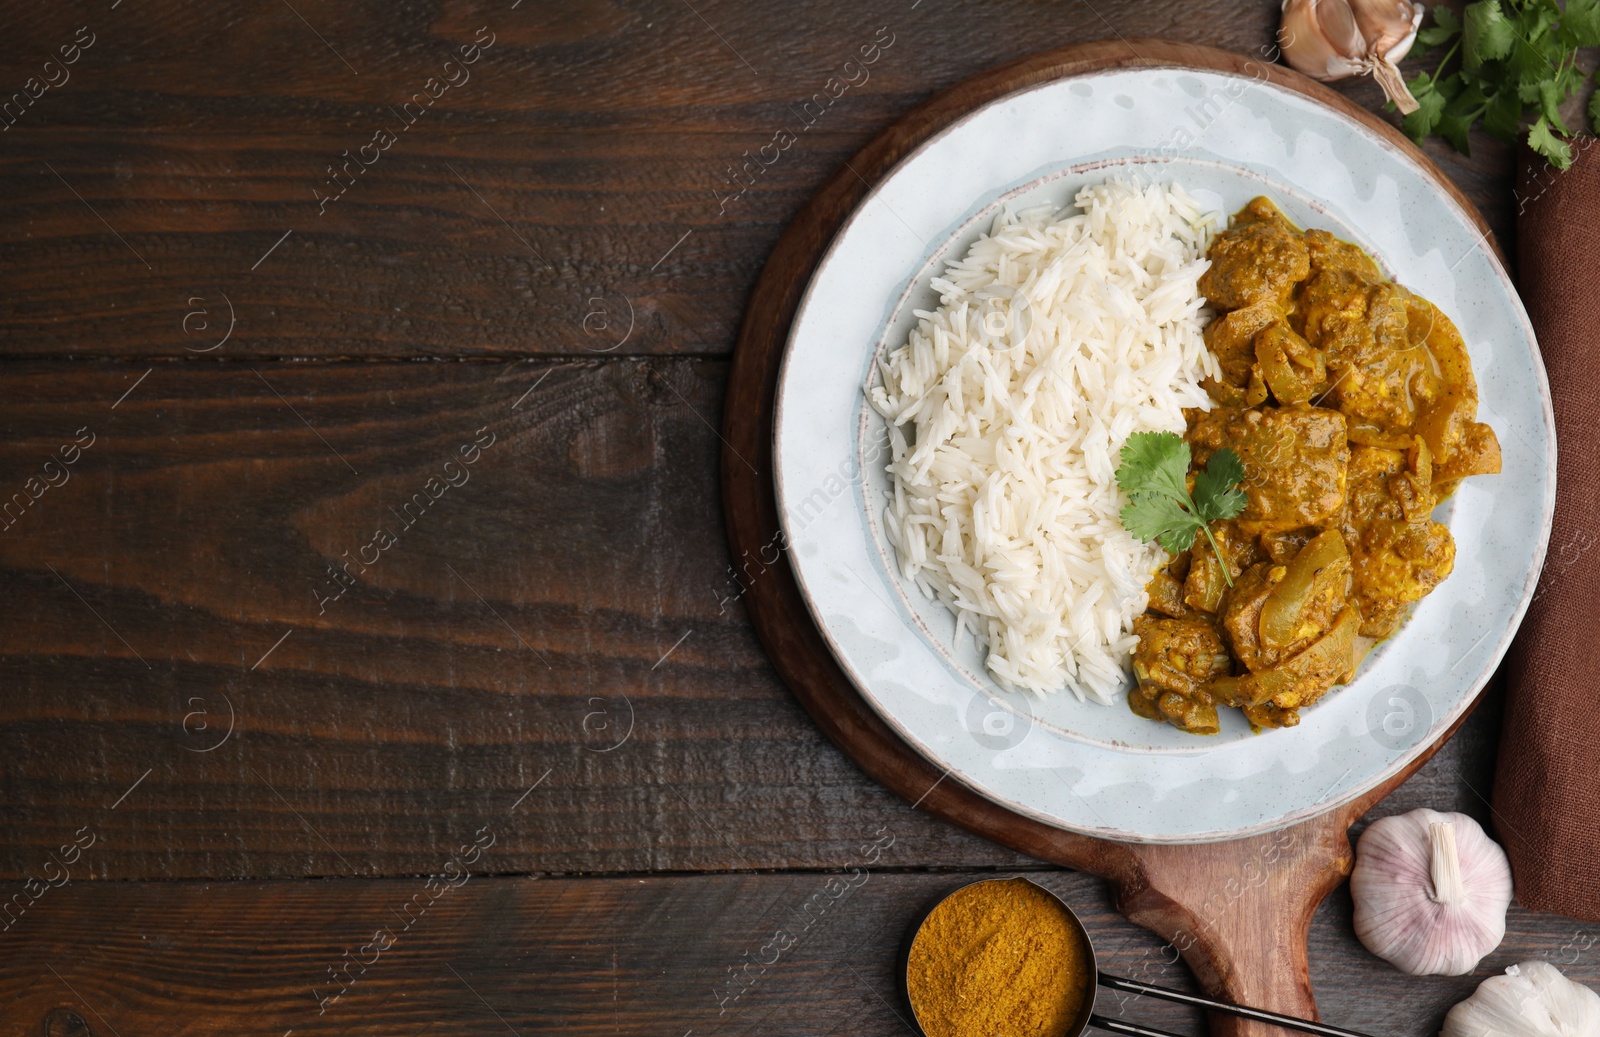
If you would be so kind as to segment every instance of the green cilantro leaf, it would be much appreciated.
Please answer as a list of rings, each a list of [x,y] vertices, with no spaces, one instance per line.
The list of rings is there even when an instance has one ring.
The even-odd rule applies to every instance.
[[[1523,110],[1522,103],[1514,89],[1502,88],[1490,99],[1483,116],[1483,125],[1486,131],[1500,138],[1508,141],[1514,139],[1520,128]]]
[[[1131,535],[1144,542],[1157,542],[1170,553],[1177,554],[1192,547],[1198,527],[1194,517],[1172,498],[1153,493],[1138,493],[1131,496],[1121,515],[1122,523]]]
[[[1449,141],[1461,155],[1471,157],[1468,132],[1473,119],[1468,116],[1447,114],[1440,121],[1434,132]]]
[[[1466,154],[1471,129],[1480,122],[1486,132],[1510,141],[1525,133],[1528,144],[1560,170],[1571,166],[1570,131],[1559,109],[1584,87],[1589,78],[1576,54],[1581,47],[1600,46],[1600,0],[1472,0],[1458,17],[1448,5],[1436,4],[1430,8],[1430,26],[1417,34],[1422,47],[1446,47],[1437,69],[1415,75],[1407,84],[1419,107],[1401,121],[1405,133],[1420,144],[1428,135],[1440,135]],[[1590,101],[1586,122],[1600,135],[1600,100]]]
[[[1558,109],[1566,95],[1560,88],[1556,81],[1547,80],[1539,87],[1539,105],[1542,116],[1555,131],[1563,135],[1570,135],[1570,132],[1562,120]]]
[[[1533,37],[1518,34],[1504,60],[1506,68],[1521,89],[1534,91],[1533,97],[1525,92],[1523,98],[1525,102],[1532,103],[1536,100],[1538,87],[1541,83],[1559,76],[1566,53],[1555,36]]]
[[[1565,64],[1556,80],[1563,92],[1563,96],[1569,96],[1585,85],[1586,73],[1578,66],[1576,61],[1572,60]],[[1563,56],[1563,61],[1567,61],[1567,57]]]
[[[1417,109],[1404,117],[1402,127],[1407,135],[1419,143],[1437,126],[1443,114],[1447,99],[1427,74],[1423,73],[1408,85],[1418,105]]]
[[[1515,27],[1506,17],[1497,0],[1477,0],[1465,7],[1463,30],[1463,66],[1469,70],[1475,70],[1485,61],[1503,59],[1510,53],[1518,34]]]
[[[1570,145],[1553,134],[1546,119],[1542,116],[1529,129],[1527,141],[1532,149],[1545,157],[1550,164],[1561,170],[1566,170],[1572,164],[1572,155]]]
[[[1430,27],[1419,30],[1417,40],[1423,47],[1430,48],[1440,46],[1447,42],[1455,35],[1455,31],[1441,27]],[[1449,10],[1442,7],[1434,10]]]
[[[1129,436],[1121,451],[1121,463],[1116,473],[1117,483],[1130,498],[1137,494],[1149,492],[1175,497],[1187,497],[1186,477],[1191,461],[1190,447],[1174,433],[1138,432]]]
[[[1226,448],[1216,451],[1196,478],[1192,496],[1187,487],[1187,473],[1192,457],[1188,444],[1174,433],[1134,433],[1124,445],[1116,478],[1130,500],[1121,513],[1121,521],[1130,534],[1144,542],[1157,542],[1173,555],[1193,547],[1197,531],[1205,536],[1219,560],[1223,557],[1207,524],[1239,515],[1246,503],[1246,495],[1236,487],[1244,475],[1244,466],[1234,451]],[[1224,578],[1231,587],[1231,579],[1224,564]]]
[[[1195,477],[1194,499],[1200,517],[1207,522],[1234,518],[1243,510],[1247,502],[1246,494],[1238,487],[1245,474],[1243,463],[1233,449],[1223,448],[1215,452],[1208,461],[1205,469]]]
[[[1449,109],[1448,105],[1456,101],[1463,93],[1467,84],[1467,78],[1463,73],[1459,72],[1446,76],[1436,80],[1439,93],[1443,95],[1447,103],[1447,112]]]
[[[1591,122],[1591,127],[1596,134],[1600,134],[1600,89],[1597,89],[1591,96],[1588,106],[1588,112]]]
[[[1580,47],[1585,46],[1600,46],[1600,0],[1568,0],[1561,25],[1571,45]]]
[[[1555,26],[1562,13],[1561,6],[1554,0],[1503,0],[1502,7],[1509,17],[1514,31],[1518,36],[1530,42],[1550,46],[1558,52],[1564,48],[1559,41],[1560,33],[1549,33],[1550,29]]]
[[[1461,80],[1461,87],[1449,101],[1446,111],[1448,115],[1462,115],[1474,118],[1482,114],[1487,105],[1487,98],[1479,82]]]
[[[1488,102],[1481,87],[1475,81],[1464,84],[1450,100],[1433,132],[1448,139],[1461,154],[1470,156],[1468,132],[1473,122],[1486,112]],[[1518,104],[1517,113],[1519,120],[1521,109]]]

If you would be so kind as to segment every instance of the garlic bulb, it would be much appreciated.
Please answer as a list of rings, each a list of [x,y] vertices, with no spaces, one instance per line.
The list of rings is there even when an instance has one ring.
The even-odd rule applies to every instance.
[[[1350,880],[1356,934],[1369,951],[1412,975],[1461,975],[1467,973],[1504,938],[1506,912],[1513,894],[1510,867],[1505,853],[1468,815],[1420,809],[1376,821],[1361,835]]]
[[[1440,1037],[1589,1037],[1600,1032],[1600,995],[1580,984],[1567,979],[1558,969],[1541,960],[1510,966],[1504,975],[1485,979],[1471,997],[1453,1007],[1445,1018]]]
[[[1409,52],[1423,17],[1424,6],[1412,0],[1283,0],[1278,40],[1284,59],[1294,68],[1314,78],[1325,81],[1372,74],[1403,115],[1418,108],[1395,64]]]

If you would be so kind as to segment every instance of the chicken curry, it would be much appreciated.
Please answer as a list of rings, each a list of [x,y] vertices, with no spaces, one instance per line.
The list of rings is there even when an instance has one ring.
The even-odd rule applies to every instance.
[[[1218,449],[1231,448],[1244,463],[1246,504],[1236,518],[1211,524],[1217,551],[1202,538],[1159,571],[1148,584],[1148,611],[1135,620],[1133,712],[1199,735],[1218,732],[1218,707],[1240,708],[1254,728],[1295,726],[1300,711],[1352,677],[1368,647],[1395,632],[1412,607],[1451,573],[1456,552],[1451,533],[1430,514],[1466,476],[1499,472],[1501,452],[1493,430],[1476,420],[1477,390],[1464,341],[1451,321],[1432,304],[1386,278],[1365,251],[1322,230],[1299,231],[1267,198],[1258,197],[1212,242],[1199,288],[1217,314],[1204,333],[1222,375],[1206,384],[1215,406],[1186,413],[1194,475]]]

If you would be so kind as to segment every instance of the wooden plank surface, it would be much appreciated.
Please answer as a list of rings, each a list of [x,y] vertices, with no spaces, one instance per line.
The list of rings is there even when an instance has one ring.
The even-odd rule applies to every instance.
[[[238,365],[10,364],[0,371],[0,459],[13,512],[0,540],[9,606],[0,620],[0,745],[7,807],[0,815],[0,876],[34,875],[43,854],[87,822],[106,832],[106,846],[85,864],[102,878],[369,876],[423,872],[436,836],[527,793],[539,822],[504,840],[494,871],[613,872],[826,866],[863,820],[897,802],[827,744],[772,673],[747,624],[724,552],[713,472],[721,361],[629,359],[556,363]],[[1486,793],[1495,726],[1490,708],[1391,804],[1482,806],[1462,778]],[[1021,858],[919,814],[901,836],[925,867],[1016,864]],[[88,442],[71,465],[43,465],[76,440]],[[396,539],[380,554],[378,530]]]
[[[66,71],[71,77],[13,117],[0,117],[0,167],[8,197],[0,213],[0,320],[7,355],[193,356],[233,327],[223,351],[231,357],[589,354],[599,351],[724,354],[730,349],[744,299],[777,235],[817,186],[881,128],[936,91],[1027,53],[1093,38],[1160,36],[1254,53],[1270,45],[1278,4],[1211,0],[1181,6],[1124,0],[1080,4],[895,2],[868,9],[839,0],[793,5],[596,0],[479,7],[464,3],[306,0],[228,8],[186,0],[124,4],[71,0],[41,11],[22,4],[0,9],[0,32],[16,84],[85,26],[94,41]],[[1472,161],[1434,143],[1429,148],[1505,237],[1513,214],[1506,147],[1475,135]],[[730,172],[786,128],[797,138],[741,195]],[[795,111],[833,78],[856,80],[818,117],[804,123]],[[414,123],[395,112],[433,77],[446,88]],[[483,27],[491,43],[470,66],[444,67]],[[850,66],[883,27],[892,43],[867,66]],[[1373,109],[1382,96],[1365,81],[1340,87]],[[359,151],[382,130],[396,138],[381,150]]]
[[[891,800],[827,747],[773,678],[745,623],[723,543],[714,483],[720,364],[623,360],[642,350],[726,351],[755,267],[801,199],[874,131],[920,99],[976,70],[1075,35],[1161,33],[1251,50],[1270,37],[1274,6],[1101,4],[1046,19],[1028,4],[894,9],[869,17],[844,6],[705,9],[728,41],[754,40],[755,76],[682,4],[523,6],[502,28],[434,135],[423,125],[319,220],[343,220],[337,233],[304,228],[278,243],[283,206],[307,206],[303,158],[345,141],[361,97],[383,95],[433,48],[477,29],[466,7],[310,4],[294,8],[336,41],[361,41],[359,82],[291,11],[218,14],[190,2],[114,8],[68,3],[47,17],[0,11],[11,53],[47,53],[88,21],[95,38],[66,82],[0,135],[0,166],[14,192],[0,209],[1,467],[12,495],[82,428],[102,438],[0,538],[16,606],[3,615],[1,875],[26,876],[31,854],[97,811],[124,828],[94,873],[115,878],[389,874],[423,867],[410,847],[449,817],[545,779],[552,825],[505,857],[509,870],[566,871],[812,866],[838,848],[840,820]],[[620,281],[649,265],[629,250],[650,234],[693,235],[658,268],[672,286],[640,309],[674,324],[620,341],[621,296],[601,296],[586,332],[565,280],[558,298],[512,293],[487,270],[531,244],[555,257],[546,229],[598,260],[594,283]],[[749,147],[751,135],[886,21],[896,38],[872,73],[726,213],[700,208],[717,167]],[[316,602],[335,588],[327,571],[484,422],[510,430],[483,470],[324,615]],[[468,144],[489,148],[521,200],[463,215],[428,195],[441,160],[464,172]],[[263,365],[248,356],[434,354],[579,353],[577,364]],[[1510,212],[1502,150],[1478,144],[1471,164],[1433,150],[1503,232]],[[931,822],[922,829],[929,865],[1015,863],[1015,856]],[[1417,779],[1430,804],[1478,801],[1451,780],[1455,747]],[[590,752],[637,706],[631,756]],[[151,362],[17,363],[28,354],[151,356]],[[222,749],[207,749],[231,703],[243,727]],[[539,665],[491,604],[553,658]],[[1473,772],[1486,792],[1487,757],[1475,753]]]
[[[902,811],[854,834],[856,842],[833,863],[844,871],[585,879],[483,878],[427,886],[422,878],[366,881],[124,884],[73,882],[49,894],[4,936],[10,952],[0,958],[0,1037],[38,1034],[53,1011],[58,1028],[80,1018],[91,1034],[266,1034],[480,1035],[510,1030],[518,1034],[895,1035],[907,1032],[894,962],[920,909],[962,882],[965,876],[900,872]],[[1515,962],[1544,957],[1584,983],[1600,983],[1595,934],[1559,919],[1512,909],[1503,946],[1468,977],[1407,977],[1350,945],[1348,900],[1341,892],[1326,902],[1312,929],[1313,976],[1324,1020],[1372,1034],[1405,1037],[1436,1034],[1443,1013],[1485,977]],[[1069,871],[1032,874],[1067,899],[1086,921],[1103,970],[1157,984],[1192,990],[1173,950],[1116,916],[1099,881]],[[1101,1013],[1191,1034],[1200,1025],[1192,1012],[1103,991]],[[503,839],[523,821],[493,817],[493,835]],[[438,872],[458,849],[447,842],[433,849]]]
[[[0,371],[0,535],[0,879],[17,918],[0,937],[0,1034],[181,1033],[900,1033],[892,971],[901,932],[925,899],[975,873],[1037,865],[906,807],[828,745],[770,671],[736,597],[716,494],[717,426],[725,364],[750,286],[782,228],[821,182],[884,126],[940,89],[1025,53],[1085,39],[1160,35],[1254,53],[1269,43],[1278,3],[936,3],[751,5],[653,0],[500,3],[300,0],[239,7],[180,0],[71,0],[50,6],[0,5],[1,102],[85,26],[92,35],[63,83],[0,123]],[[1472,980],[1408,980],[1364,953],[1350,933],[1346,894],[1326,901],[1313,930],[1312,979],[1326,1018],[1378,1033],[1429,1034]],[[1493,695],[1442,752],[1379,808],[1462,809],[1484,820],[1500,706]],[[312,988],[417,897],[436,874],[487,824],[497,837],[465,886],[444,896],[323,1016]],[[1114,915],[1098,880],[1050,871],[1045,879],[1085,912],[1107,965],[1150,980],[1189,982],[1154,938]],[[733,976],[882,829],[896,840],[867,881],[752,986]],[[895,42],[750,188],[733,198],[729,168],[769,140],[883,26]],[[494,39],[469,70],[332,202],[328,167],[387,127],[483,26]],[[483,428],[495,436],[462,485],[440,491],[345,594],[327,568],[359,550]],[[1567,920],[1514,911],[1507,943],[1479,972],[1541,955],[1594,983],[1593,938]],[[1427,146],[1510,246],[1509,152],[1475,135],[1471,160]],[[92,837],[65,887],[42,889],[65,842]],[[1193,1032],[1194,1018],[1143,1005],[1130,1016]],[[1364,81],[1338,88],[1374,110],[1381,97]]]
[[[7,809],[0,816],[0,873],[20,878],[71,831],[90,821],[107,831],[106,848],[87,863],[92,875],[115,878],[411,874],[427,869],[436,834],[522,797],[539,821],[504,843],[493,865],[501,871],[617,871],[814,866],[847,839],[851,820],[895,801],[829,747],[772,675],[746,624],[723,545],[714,474],[721,362],[633,359],[556,364],[154,365],[115,364],[7,365],[0,373],[0,467],[27,501],[26,479],[81,429],[94,440],[0,536],[9,606],[0,620],[0,743]],[[1009,863],[1015,856],[943,825],[924,820],[904,835],[932,866]]]

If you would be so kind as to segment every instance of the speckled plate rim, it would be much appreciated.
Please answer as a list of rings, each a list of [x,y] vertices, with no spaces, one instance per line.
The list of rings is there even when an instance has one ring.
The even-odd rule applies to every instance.
[[[1456,264],[1480,265],[1507,308],[1527,350],[1544,450],[1527,444],[1542,460],[1537,516],[1526,544],[1529,563],[1515,604],[1492,647],[1481,648],[1487,633],[1473,645],[1478,663],[1441,710],[1434,710],[1427,731],[1377,768],[1369,768],[1349,782],[1349,769],[1322,794],[1244,824],[1198,829],[1158,830],[1106,819],[1096,811],[1095,823],[1041,805],[1038,796],[1010,794],[985,775],[954,763],[898,710],[844,640],[816,595],[815,567],[796,548],[802,544],[793,519],[793,454],[784,447],[785,416],[792,411],[795,347],[818,303],[817,290],[866,215],[906,170],[986,114],[1028,96],[1059,89],[1069,81],[1183,75],[1244,83],[1243,91],[1264,90],[1288,106],[1314,109],[1399,165],[1482,244],[1472,215],[1408,154],[1343,112],[1259,78],[1173,63],[1134,69],[1100,70],[1044,81],[995,99],[967,113],[922,142],[867,192],[836,234],[815,269],[796,310],[779,373],[773,424],[774,478],[781,527],[788,539],[797,584],[815,623],[842,668],[875,711],[916,750],[964,784],[1002,806],[1054,826],[1099,837],[1138,842],[1203,842],[1240,837],[1284,827],[1348,802],[1400,772],[1441,734],[1449,730],[1470,706],[1504,654],[1532,596],[1547,545],[1555,491],[1555,449],[1553,416],[1548,387],[1532,331],[1507,273],[1491,249],[1468,250]],[[850,497],[860,513],[867,515],[858,471],[852,474]],[[953,225],[966,226],[987,203],[980,197]],[[1001,185],[1000,194],[1024,194],[1027,182]],[[917,270],[948,241],[930,246]],[[1200,749],[1174,756],[1209,756],[1213,752]],[[1344,690],[1352,692],[1364,681],[1365,673]],[[1302,728],[1271,734],[1279,737],[1307,731]],[[1404,632],[1390,646],[1402,643]]]

